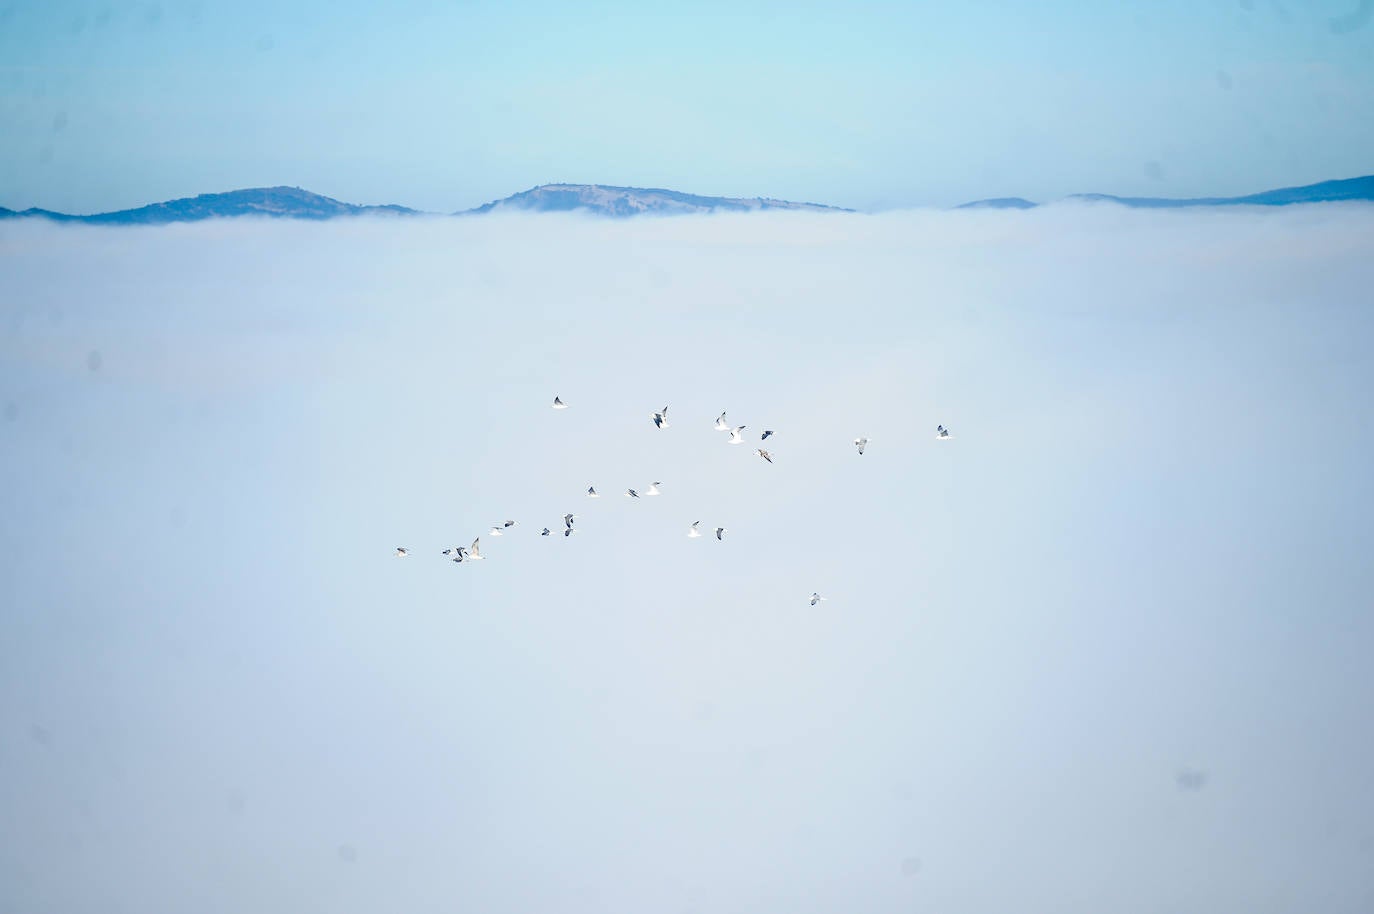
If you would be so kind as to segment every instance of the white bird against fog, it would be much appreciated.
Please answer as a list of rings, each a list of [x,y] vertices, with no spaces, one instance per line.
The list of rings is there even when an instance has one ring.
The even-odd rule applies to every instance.
[[[723,540],[723,533],[726,532],[726,528],[722,527],[717,527],[715,530],[715,534],[718,540]]]
[[[598,498],[600,497],[593,486],[588,488],[586,494],[588,498]]]
[[[485,557],[479,552],[479,546],[480,538],[474,540],[465,557],[468,560],[483,560]]]
[[[729,431],[730,427],[726,421],[726,413],[722,412],[715,422],[713,428],[717,431]]]
[[[947,429],[942,425],[938,425],[936,439],[949,439],[952,437]]]
[[[395,557],[406,557],[409,553],[407,549],[403,547],[397,547],[395,551]]]
[[[662,484],[658,482],[653,482],[644,494],[647,496],[656,496],[660,494],[659,486]]]
[[[753,452],[771,464],[773,462],[769,451],[762,449],[757,449]]]
[[[730,431],[730,435],[729,444],[738,444],[743,443],[744,439],[741,433],[745,428],[745,426],[741,426],[735,428]]]
[[[691,525],[687,534],[688,538],[698,538],[702,535],[698,529],[701,521],[696,521]]]
[[[815,592],[812,593],[810,600],[810,605],[813,606],[817,605],[820,601],[824,601],[828,598],[822,596]]]
[[[632,488],[626,490],[626,497],[639,498],[639,494]]]
[[[668,427],[668,423],[666,419],[666,415],[668,407],[665,405],[661,411],[653,413],[652,420],[657,428],[662,429]]]
[[[566,409],[567,406],[557,395],[554,399],[552,406],[553,409]]]
[[[857,446],[859,455],[863,455],[866,446],[870,439],[866,437],[855,438],[853,443]]]
[[[499,537],[504,535],[501,527],[493,526],[489,531],[489,536],[494,537]]]

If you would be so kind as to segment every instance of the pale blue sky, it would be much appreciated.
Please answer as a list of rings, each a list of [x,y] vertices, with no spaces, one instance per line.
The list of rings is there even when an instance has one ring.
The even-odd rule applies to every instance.
[[[0,205],[92,211],[241,186],[294,184],[355,202],[394,202],[434,210],[462,209],[545,181],[573,181],[665,186],[698,192],[810,199],[865,208],[954,203],[977,197],[1014,194],[1043,199],[1078,191],[1176,195],[1240,193],[1374,171],[1374,34],[1365,0],[1117,3],[696,3],[651,10],[631,4],[264,2],[0,2]]]

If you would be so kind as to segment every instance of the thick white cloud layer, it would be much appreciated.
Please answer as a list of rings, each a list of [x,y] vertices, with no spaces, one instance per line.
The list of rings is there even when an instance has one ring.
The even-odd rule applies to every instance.
[[[0,910],[31,912],[831,912],[1364,912],[1374,907],[1374,729],[1370,728],[1374,478],[1374,207],[1162,212],[1065,205],[1028,212],[924,212],[871,216],[746,216],[612,222],[543,217],[312,224],[248,222],[108,230],[0,223],[0,465],[5,481],[0,573]],[[510,517],[521,525],[483,545],[488,561],[456,567],[438,554]],[[710,429],[722,408],[752,436],[770,428],[771,466]],[[724,542],[684,536],[696,519],[729,528]],[[576,537],[538,537],[568,511],[579,514]],[[666,402],[671,427],[658,432],[648,417]],[[657,480],[660,498],[623,498]]]

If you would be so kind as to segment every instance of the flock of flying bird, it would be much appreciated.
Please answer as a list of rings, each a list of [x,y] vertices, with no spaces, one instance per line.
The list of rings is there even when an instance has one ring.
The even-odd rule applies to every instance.
[[[456,563],[462,563],[482,560],[486,557],[480,553],[480,536],[468,547],[458,546],[445,549],[440,553]],[[745,426],[732,427],[726,420],[726,412],[722,412],[713,425],[714,431],[730,433],[728,443],[733,445],[744,443]],[[652,423],[660,430],[668,427],[667,414],[669,407],[665,406],[652,414]],[[518,523],[513,520],[507,520],[488,531],[489,537],[499,537]],[[574,522],[577,515],[569,513],[563,515],[565,538],[575,533]],[[699,529],[701,520],[691,523],[686,536],[697,539],[703,535]],[[859,454],[863,454],[870,438],[861,436],[852,440]],[[937,425],[936,440],[948,440],[953,437],[943,425]],[[645,497],[660,495],[660,482],[653,482],[644,492]],[[769,450],[758,448],[752,452],[771,464],[773,460]],[[818,593],[812,593],[809,603],[812,607],[827,599]],[[551,407],[558,410],[569,408],[557,395]],[[409,556],[410,550],[404,547],[396,547],[395,556],[401,558]],[[723,541],[726,527],[716,527],[713,532],[718,541]],[[625,492],[625,497],[640,498],[640,493],[633,487]],[[590,486],[585,495],[589,498],[600,498],[594,486]],[[771,430],[763,430],[760,441],[765,441],[775,433]],[[549,527],[543,527],[540,536],[553,535]]]

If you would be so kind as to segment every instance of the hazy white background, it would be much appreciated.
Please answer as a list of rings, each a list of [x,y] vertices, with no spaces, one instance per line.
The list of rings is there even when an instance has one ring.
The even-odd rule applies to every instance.
[[[1148,213],[1068,205],[1030,212],[692,218],[615,223],[558,217],[306,224],[245,222],[111,230],[0,224],[0,912],[835,912],[1368,912],[1374,905],[1373,439],[1374,207]],[[455,566],[437,554],[509,517],[522,523],[478,564]],[[710,429],[722,408],[753,433],[772,427],[772,467]],[[574,538],[536,536],[568,510],[582,515]],[[724,542],[683,536],[695,519],[730,528]],[[664,495],[632,502],[619,494],[657,479]],[[648,416],[667,403],[671,428],[655,431]]]

